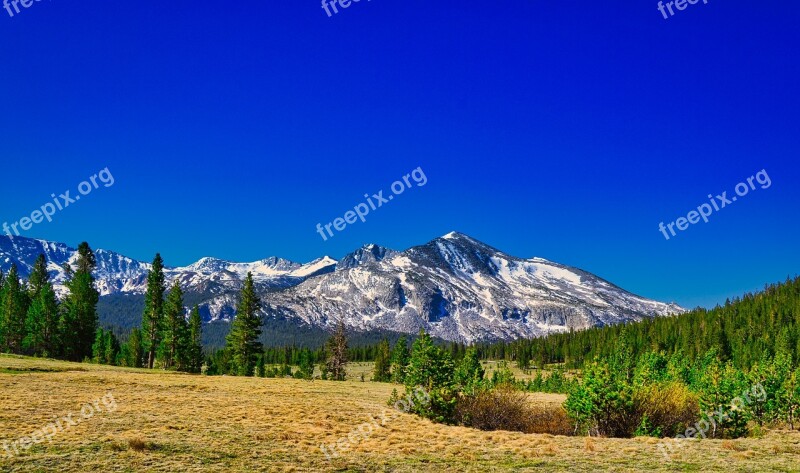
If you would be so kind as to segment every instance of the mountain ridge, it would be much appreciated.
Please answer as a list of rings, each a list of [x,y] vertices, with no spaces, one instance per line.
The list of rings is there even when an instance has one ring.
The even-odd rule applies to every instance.
[[[681,306],[654,301],[635,295],[586,271],[536,257],[526,259],[512,256],[462,233],[452,232],[426,243],[399,251],[372,244],[365,245],[339,260],[324,256],[304,264],[274,256],[249,263],[239,263],[206,256],[187,266],[164,268],[168,285],[178,279],[189,300],[200,305],[205,322],[228,321],[234,316],[237,293],[247,272],[252,273],[264,307],[263,316],[328,329],[341,320],[352,329],[360,331],[386,330],[410,333],[423,329],[442,339],[467,343],[537,337],[551,333],[638,320],[684,312]],[[74,260],[77,251],[65,244],[43,240],[5,236],[0,239],[0,269],[7,271],[13,262],[18,265],[22,277],[26,277],[39,253],[46,255],[50,274],[59,295],[65,294],[63,264]],[[103,297],[119,295],[142,296],[146,287],[146,277],[151,265],[108,250],[97,249],[97,288]],[[105,308],[100,320],[114,322],[114,314]]]

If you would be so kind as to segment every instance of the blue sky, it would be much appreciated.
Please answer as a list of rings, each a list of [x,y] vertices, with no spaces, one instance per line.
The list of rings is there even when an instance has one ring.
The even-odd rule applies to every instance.
[[[799,4],[711,0],[691,6],[665,21],[652,1],[548,2],[361,1],[329,18],[318,1],[264,2],[118,2],[49,0],[38,2],[11,17],[0,9],[0,113],[2,176],[0,220],[16,222],[59,194],[108,166],[115,185],[97,190],[22,235],[76,244],[82,241],[147,261],[159,250],[170,265],[185,265],[206,255],[247,262],[273,255],[303,262],[327,254],[337,258],[367,242],[404,250],[456,229],[516,256],[540,257],[583,268],[638,294],[688,306],[709,305],[797,273],[800,266],[798,207],[800,200],[800,64],[797,60]],[[325,242],[315,230],[317,223],[326,224],[420,166],[428,179]],[[734,193],[734,185],[764,169],[773,185],[758,189],[667,241],[657,228],[708,202],[707,194]]]

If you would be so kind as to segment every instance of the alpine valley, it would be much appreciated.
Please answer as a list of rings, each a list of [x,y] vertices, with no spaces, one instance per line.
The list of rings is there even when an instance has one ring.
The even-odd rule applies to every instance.
[[[265,326],[303,328],[307,330],[330,330],[340,320],[357,333],[388,332],[415,334],[421,327],[439,339],[469,343],[538,337],[549,333],[582,329],[681,313],[686,310],[673,303],[664,303],[639,297],[587,272],[539,258],[525,259],[511,256],[463,234],[455,232],[401,252],[369,244],[337,261],[326,256],[302,265],[275,256],[251,263],[237,263],[206,257],[186,267],[168,267],[165,272],[168,284],[179,279],[188,306],[199,305],[204,322],[223,326],[234,317],[237,293],[247,273],[252,272],[262,303]],[[102,296],[98,308],[101,323],[125,329],[139,325],[149,264],[107,250],[97,249],[96,285]],[[78,258],[76,250],[64,244],[29,238],[1,236],[0,241],[0,269],[7,273],[13,263],[17,265],[21,277],[26,279],[38,255],[44,253],[57,293],[65,294],[63,265]]]

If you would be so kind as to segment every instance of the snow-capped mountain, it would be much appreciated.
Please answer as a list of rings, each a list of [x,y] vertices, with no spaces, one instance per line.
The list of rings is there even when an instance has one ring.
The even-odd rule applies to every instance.
[[[466,342],[536,337],[548,333],[637,320],[683,312],[680,306],[650,300],[634,295],[584,271],[537,258],[523,259],[510,256],[465,235],[454,232],[418,247],[336,271],[269,295],[266,312],[271,316],[298,318],[311,325],[330,326],[341,319],[349,326],[360,330],[381,329],[412,333],[424,328],[433,335],[446,340]]]
[[[74,263],[77,258],[77,250],[62,243],[19,237],[0,236],[0,269],[7,273],[12,264],[16,264],[21,278],[27,278],[38,256],[43,253],[47,261],[47,266],[50,277],[58,294],[62,295],[66,293],[66,289],[63,284],[65,280],[65,272],[63,267],[65,263]],[[97,264],[95,275],[98,289],[102,296],[119,292],[133,292],[144,285],[150,265],[137,261],[114,252],[98,249],[95,253]]]
[[[333,271],[337,262],[327,256],[303,265],[280,258],[272,257],[250,263],[236,263],[214,258],[205,257],[185,267],[165,267],[165,277],[170,286],[177,278],[186,292],[211,296],[238,290],[247,273],[251,272],[258,287],[263,290],[289,287],[298,284],[307,278]],[[77,250],[64,244],[29,238],[0,236],[0,269],[7,273],[12,264],[16,264],[21,277],[27,278],[39,254],[44,254],[47,260],[50,276],[59,295],[66,294],[64,264],[74,262],[77,258]],[[140,262],[111,251],[95,249],[97,267],[94,274],[98,290],[102,296],[121,294],[145,294],[147,274],[151,267],[150,263]]]
[[[235,312],[236,294],[247,272],[252,272],[263,301],[265,317],[294,321],[298,324],[329,328],[340,320],[353,329],[367,331],[376,329],[412,333],[424,328],[433,335],[447,340],[469,342],[530,338],[548,333],[637,320],[683,312],[681,307],[639,297],[587,272],[539,258],[524,259],[511,256],[460,233],[453,232],[426,244],[400,252],[369,244],[337,261],[326,256],[304,265],[275,257],[249,263],[237,263],[206,257],[188,266],[167,268],[165,274],[170,285],[176,278],[194,303],[199,303],[206,321],[229,320]],[[16,237],[0,237],[0,269],[7,271],[16,262],[22,277],[26,277],[39,253],[45,254],[53,278],[62,294],[64,275],[62,264],[76,259],[76,251],[62,244]],[[98,288],[103,296],[144,294],[149,265],[106,250],[96,250]]]

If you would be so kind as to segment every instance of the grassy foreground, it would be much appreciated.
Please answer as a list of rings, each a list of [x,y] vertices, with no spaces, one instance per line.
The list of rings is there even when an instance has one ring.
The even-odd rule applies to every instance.
[[[292,471],[670,471],[800,471],[800,434],[793,432],[768,432],[762,439],[710,440],[689,443],[668,463],[656,448],[657,438],[609,439],[478,431],[435,424],[398,411],[384,411],[393,385],[356,381],[338,382],[196,376],[6,356],[0,356],[0,471],[21,472],[57,471],[62,473],[94,471],[111,472]],[[3,450],[3,442],[14,442],[66,416],[80,417],[81,407],[95,402],[98,413],[9,458]],[[393,417],[338,457],[328,461],[319,444],[333,444],[357,429],[372,416],[379,425],[385,415]],[[532,395],[532,402],[559,403],[565,398],[559,394]],[[116,409],[96,403],[111,391]]]

